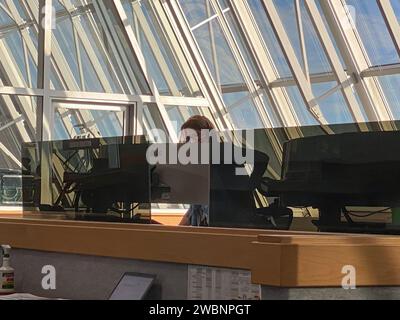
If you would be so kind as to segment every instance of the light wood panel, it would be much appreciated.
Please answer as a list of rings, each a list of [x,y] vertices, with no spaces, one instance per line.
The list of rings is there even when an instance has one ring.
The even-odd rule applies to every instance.
[[[61,221],[48,221],[17,219],[0,219],[0,243],[7,243],[17,248],[105,256],[177,263],[212,265],[249,269],[249,257],[253,256],[251,243],[257,239],[257,235],[253,232],[244,231],[240,234],[238,230],[230,233],[226,230],[197,229],[182,227],[174,227],[110,224],[73,222]]]
[[[390,236],[369,236],[363,235],[347,236],[319,234],[315,236],[305,235],[288,236],[284,235],[260,235],[257,241],[253,243],[265,265],[269,257],[265,258],[264,253],[279,249],[280,253],[279,260],[279,274],[268,274],[263,268],[261,263],[256,263],[252,269],[253,281],[257,283],[274,284],[285,287],[336,287],[342,285],[342,280],[345,275],[342,271],[344,266],[353,266],[356,271],[356,285],[361,286],[373,286],[400,285],[400,237]]]
[[[35,219],[16,217],[0,218],[0,243],[8,243],[17,248],[79,254],[104,256],[166,262],[236,268],[251,270],[254,283],[273,286],[296,287],[318,287],[341,286],[343,265],[353,265],[357,270],[357,286],[400,285],[400,237],[330,234],[303,232],[293,232],[243,229],[201,228],[170,226],[68,221],[62,220],[44,220],[35,215]]]

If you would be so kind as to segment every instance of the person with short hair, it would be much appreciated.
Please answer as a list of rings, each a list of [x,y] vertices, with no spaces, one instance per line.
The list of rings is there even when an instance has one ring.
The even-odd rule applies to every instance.
[[[183,143],[187,142],[191,139],[198,139],[192,142],[201,143],[203,135],[215,129],[214,125],[207,117],[200,115],[196,115],[189,118],[181,127],[181,132],[180,139]],[[190,226],[208,226],[209,222],[209,205],[192,204],[184,216],[179,225]],[[196,137],[192,137],[191,133],[195,133]],[[210,135],[206,134],[208,140]]]

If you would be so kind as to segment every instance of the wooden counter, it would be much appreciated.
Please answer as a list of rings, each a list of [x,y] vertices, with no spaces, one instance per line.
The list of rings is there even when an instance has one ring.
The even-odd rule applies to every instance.
[[[7,243],[14,247],[35,250],[136,259],[143,260],[237,268],[251,270],[254,283],[274,286],[295,287],[318,287],[341,286],[343,276],[342,269],[344,265],[353,265],[357,270],[357,286],[400,285],[400,237],[345,235],[299,232],[291,232],[243,229],[199,228],[172,226],[87,222],[25,218],[18,216],[0,217],[0,243]]]

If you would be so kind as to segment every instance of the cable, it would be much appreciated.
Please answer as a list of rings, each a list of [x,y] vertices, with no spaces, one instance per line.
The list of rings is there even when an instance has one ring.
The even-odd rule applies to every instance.
[[[363,215],[361,213],[361,215],[354,212],[348,211],[345,208],[344,210],[350,215],[356,217],[363,218],[372,216],[376,214],[383,213],[384,213],[391,209],[389,206],[388,208],[387,208],[372,212],[363,212],[367,214]]]
[[[140,203],[137,204],[130,209],[128,210],[122,210],[114,207],[110,208],[111,211],[121,214],[131,213],[135,209],[139,207]]]

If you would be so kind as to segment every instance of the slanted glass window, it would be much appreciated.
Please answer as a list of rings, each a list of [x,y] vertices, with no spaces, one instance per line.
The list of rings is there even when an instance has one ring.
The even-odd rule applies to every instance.
[[[251,53],[247,43],[240,28],[240,25],[237,20],[228,6],[227,2],[225,1],[219,1],[223,9],[227,9],[224,12],[224,16],[232,32],[241,54],[245,60],[246,66],[249,70],[251,74],[253,80],[258,88],[260,88],[258,94],[262,101],[266,112],[271,122],[273,127],[278,127],[282,126],[282,122],[276,112],[272,107],[267,92],[267,88],[263,87],[261,80],[262,77],[258,68]]]
[[[0,169],[12,169],[21,170],[21,144],[24,142],[36,141],[36,122],[37,98],[33,97],[12,95],[0,95]]]
[[[76,0],[72,2],[68,0],[55,0],[57,15],[56,28],[53,32],[52,51],[52,87],[59,90],[86,91],[113,93],[142,94],[149,94],[150,90],[131,47],[122,24],[113,8],[114,4],[111,0],[100,1],[86,0]]]
[[[374,0],[361,1],[357,0],[346,0],[346,3],[353,8],[353,12],[355,12],[353,19],[362,40],[363,45],[367,52],[372,65],[381,65],[399,63],[400,59],[390,35],[380,10],[376,1]]]
[[[143,105],[143,129],[144,133],[150,142],[161,142],[166,143],[168,138],[165,134],[168,132],[164,122],[157,105],[153,103]],[[157,132],[161,132],[164,133],[160,136]]]
[[[394,10],[398,20],[399,20],[400,23],[400,1],[396,0],[391,0],[391,4],[393,8],[393,10]]]
[[[322,114],[329,124],[335,124],[350,123],[354,121],[354,120],[344,99],[341,90],[337,86],[337,82],[328,82],[326,83],[317,83],[312,85],[313,92],[318,101]],[[334,90],[331,94],[330,90]]]
[[[253,0],[248,3],[254,17],[256,21],[265,43],[272,58],[276,69],[278,73],[281,78],[290,77],[293,75],[288,65],[285,57],[280,46],[278,39],[277,39],[265,10],[265,8],[261,0]]]
[[[395,120],[400,120],[400,90],[399,92],[400,86],[400,74],[390,75],[378,77],[380,83],[384,92],[388,103],[390,107]]]
[[[186,18],[188,21],[191,28],[195,28],[199,25],[211,19],[216,18],[215,12],[209,0],[180,0],[180,4],[185,13]]]
[[[301,21],[298,18],[294,0],[274,0],[278,13],[282,21],[287,34],[295,51],[298,60],[306,71],[305,65],[310,73],[326,73],[331,71],[331,66],[330,66],[313,25],[303,1],[299,2],[300,17]],[[305,56],[303,58],[303,49],[301,43],[302,36],[304,39],[305,48],[304,49]],[[299,29],[299,28],[300,21],[301,22],[302,34]]]
[[[34,5],[33,1],[28,1],[13,0],[9,1],[1,1],[0,12],[0,63],[1,67],[0,82],[0,86],[9,86],[25,88],[37,88],[38,43],[38,27],[36,22],[34,16],[38,14],[38,9]]]
[[[188,21],[191,26],[198,23],[196,27],[192,29],[193,34],[196,39],[201,51],[215,82],[219,88],[229,113],[230,119],[235,127],[239,129],[254,128],[264,127],[251,96],[249,90],[233,53],[226,39],[218,19],[216,18],[202,21],[205,23],[199,23],[197,19],[193,20],[193,12],[196,12],[199,16],[208,17],[213,10],[209,1],[206,2],[204,6],[199,6],[193,2],[188,2],[181,0],[180,2]],[[201,14],[201,10],[206,11]]]
[[[306,105],[305,104],[300,92],[297,86],[290,86],[285,88],[286,91],[291,101],[296,112],[296,114],[299,120],[302,125],[307,126],[318,125],[317,121],[313,116]]]
[[[176,134],[178,134],[182,125],[191,117],[195,115],[202,115],[207,117],[210,121],[215,122],[209,109],[210,108],[204,107],[182,106],[177,106],[167,105],[166,108],[169,118],[175,130]]]
[[[21,174],[30,164],[23,160],[21,152],[22,143],[36,141],[36,122],[37,98],[17,95],[0,95],[0,206],[14,207],[22,205],[22,181]]]
[[[130,25],[134,31],[140,48],[144,55],[148,71],[154,80],[161,95],[194,97],[192,96],[202,96],[200,90],[178,41],[169,23],[161,5],[156,1],[146,0],[142,1],[130,0],[125,0],[123,3]]]

